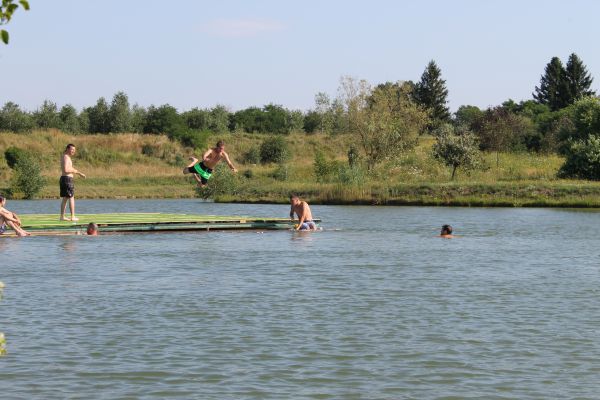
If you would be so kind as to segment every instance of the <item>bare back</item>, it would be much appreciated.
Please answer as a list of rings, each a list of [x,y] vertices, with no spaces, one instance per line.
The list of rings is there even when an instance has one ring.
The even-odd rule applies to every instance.
[[[292,208],[293,212],[295,212],[299,219],[299,220],[304,221],[312,221],[313,219],[311,211],[309,206],[307,202],[303,201],[300,201],[297,205],[293,205]]]

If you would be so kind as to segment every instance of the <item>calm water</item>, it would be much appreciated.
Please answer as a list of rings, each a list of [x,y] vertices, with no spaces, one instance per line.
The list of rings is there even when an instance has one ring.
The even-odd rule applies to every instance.
[[[600,212],[547,209],[499,209],[312,206],[314,214],[324,220],[325,231],[316,233],[272,232],[217,232],[11,239],[0,239],[0,280],[7,284],[0,305],[0,330],[6,334],[8,354],[0,359],[0,398],[5,399],[147,399],[177,398],[186,399],[332,399],[598,399],[600,395],[600,263],[598,243]],[[80,213],[161,211],[286,217],[289,206],[220,204],[182,201],[78,201]],[[8,207],[20,213],[56,212],[58,201],[10,202]],[[446,240],[434,237],[443,223],[451,223],[461,238]]]

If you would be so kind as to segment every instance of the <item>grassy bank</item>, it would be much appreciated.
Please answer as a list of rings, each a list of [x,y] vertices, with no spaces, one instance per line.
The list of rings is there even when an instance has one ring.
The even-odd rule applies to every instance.
[[[297,192],[313,203],[334,204],[452,205],[457,206],[527,206],[600,207],[600,184],[595,182],[562,180],[556,178],[556,172],[564,160],[555,155],[517,154],[500,154],[498,165],[495,154],[486,154],[483,169],[468,173],[459,171],[455,180],[450,182],[450,170],[431,158],[432,138],[422,138],[416,150],[396,161],[380,165],[373,171],[358,170],[353,177],[341,172],[346,164],[348,149],[352,143],[352,137],[345,135],[336,136],[293,134],[286,137],[293,157],[283,166],[245,163],[245,155],[250,149],[258,147],[266,136],[258,134],[225,134],[215,138],[224,138],[228,152],[240,173],[228,181],[230,194],[217,194],[214,200],[229,202],[286,202],[290,192]],[[40,161],[47,184],[38,197],[43,198],[58,198],[58,178],[60,174],[60,158],[65,145],[71,142],[76,144],[79,152],[74,159],[75,167],[87,174],[88,179],[76,179],[77,198],[189,198],[197,196],[193,179],[182,175],[181,171],[189,155],[201,153],[171,141],[163,136],[131,134],[107,135],[69,135],[56,131],[44,131],[25,134],[0,133],[0,151],[3,156],[6,147],[15,146],[32,151]],[[322,151],[332,173],[316,178],[313,165],[315,151]],[[6,194],[12,172],[0,156],[0,191]],[[217,172],[210,185],[219,185],[219,176],[225,177],[229,170]]]

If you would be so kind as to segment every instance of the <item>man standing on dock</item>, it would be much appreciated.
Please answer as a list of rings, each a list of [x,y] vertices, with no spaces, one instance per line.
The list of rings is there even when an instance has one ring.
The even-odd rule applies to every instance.
[[[59,183],[60,185],[60,195],[62,199],[60,214],[60,221],[79,221],[75,216],[75,211],[74,188],[73,175],[76,174],[85,179],[87,176],[74,168],[73,166],[71,157],[75,154],[76,149],[74,144],[68,144],[63,154],[61,161],[61,175]],[[71,217],[66,219],[65,215],[67,200],[69,203]]]
[[[183,170],[184,175],[189,173],[193,174],[194,178],[198,183],[198,187],[202,188],[206,186],[209,178],[212,176],[212,173],[216,166],[221,160],[225,160],[231,170],[235,173],[237,170],[230,160],[228,154],[224,151],[225,146],[223,141],[219,140],[214,148],[209,149],[203,154],[202,161],[198,162],[199,160],[194,157],[190,157],[191,163],[186,166]]]

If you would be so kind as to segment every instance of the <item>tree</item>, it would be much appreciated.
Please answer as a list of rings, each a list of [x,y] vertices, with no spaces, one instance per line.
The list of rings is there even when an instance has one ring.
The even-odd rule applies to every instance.
[[[110,121],[109,108],[107,103],[104,97],[100,97],[97,101],[95,106],[86,108],[87,113],[89,120],[89,127],[88,129],[89,133],[108,133],[110,130]]]
[[[392,86],[387,86],[374,91],[364,79],[359,81],[350,77],[342,77],[339,92],[347,113],[350,132],[356,136],[356,142],[362,149],[366,156],[367,166],[369,170],[373,169],[377,164],[387,159],[397,158],[403,153],[413,148],[416,143],[418,135],[426,125],[428,120],[427,113],[412,101],[409,95],[412,89],[410,85],[405,83],[400,85],[400,96],[397,89]]]
[[[316,132],[321,125],[321,116],[316,110],[311,110],[307,112],[304,118],[304,123],[303,128],[306,133],[312,133]]]
[[[320,122],[319,131],[323,133],[332,133],[333,129],[334,121],[334,117],[331,111],[331,101],[328,93],[320,92],[315,95],[315,104],[316,106],[315,111],[319,116]]]
[[[133,132],[139,133],[143,132],[144,125],[147,113],[146,109],[138,104],[133,104],[131,111],[131,128]]]
[[[11,193],[22,193],[25,199],[32,199],[35,195],[41,191],[45,184],[45,180],[42,176],[40,172],[41,169],[37,160],[33,157],[28,156],[26,157],[20,158],[14,166],[13,175],[11,179]]]
[[[573,141],[568,149],[565,162],[559,171],[558,176],[560,177],[585,179],[594,180],[600,180],[600,136],[590,135],[587,139],[583,140]]]
[[[569,117],[573,125],[568,129],[563,130],[561,137],[562,141],[573,140],[585,140],[591,135],[600,135],[600,99],[593,97],[587,97],[579,100],[565,110]]]
[[[42,106],[33,113],[33,117],[38,127],[44,129],[57,128],[58,130],[61,126],[61,122],[60,120],[56,103],[54,103],[48,100],[44,100]]]
[[[175,137],[179,133],[184,130],[183,122],[176,109],[168,104],[166,104],[159,107],[150,106],[147,111],[146,118],[143,130],[144,133],[159,134],[166,134],[170,137]]]
[[[29,131],[33,128],[34,124],[33,118],[29,113],[22,111],[16,103],[11,102],[7,102],[0,111],[0,131],[4,130],[14,132],[24,132]]]
[[[588,72],[586,67],[576,54],[572,53],[569,57],[566,67],[565,72],[566,86],[567,84],[569,98],[568,103],[570,104],[583,97],[596,95],[594,91],[590,89],[593,79]]]
[[[436,137],[436,142],[433,146],[433,157],[441,161],[446,165],[452,168],[451,180],[453,180],[457,169],[459,168],[470,169],[478,166],[481,159],[476,136],[471,131],[459,129],[459,134],[455,134],[455,129],[452,125],[444,124],[438,130]]]
[[[279,105],[271,104],[263,106],[264,120],[263,132],[275,134],[287,134],[291,131],[291,126],[289,123],[289,113],[286,109]]]
[[[131,112],[127,95],[124,92],[120,91],[113,96],[112,102],[108,112],[109,124],[109,132],[119,133],[122,132],[131,132],[132,128],[131,117]]]
[[[447,104],[448,91],[445,84],[445,80],[441,79],[441,70],[432,59],[428,64],[423,73],[420,81],[415,85],[414,92],[414,98],[417,103],[429,111],[432,119],[432,126],[434,127],[445,122],[450,122],[450,113]]]
[[[210,115],[208,110],[194,108],[181,114],[182,119],[188,128],[203,131],[208,129],[209,123],[209,119]]]
[[[553,57],[546,67],[545,72],[540,81],[540,87],[536,86],[533,95],[534,99],[540,103],[548,105],[552,111],[556,111],[565,107],[569,104],[569,91],[566,79],[566,72],[559,57]]]
[[[217,105],[210,110],[209,126],[207,127],[212,131],[216,133],[223,133],[228,131],[229,125],[230,112],[225,106],[221,105]]]
[[[467,105],[463,105],[458,108],[454,115],[454,122],[456,126],[463,126],[469,128],[471,128],[474,123],[483,116],[483,111],[475,106]]]
[[[490,150],[496,152],[496,164],[499,165],[499,152],[503,151],[520,149],[523,145],[523,137],[529,134],[534,128],[532,121],[526,117],[518,115],[501,106],[497,106],[486,110],[482,117],[473,125],[473,129],[477,135],[480,141],[480,146],[482,150]]]
[[[60,124],[63,131],[71,133],[80,132],[81,130],[80,125],[80,121],[76,109],[72,105],[68,104],[62,107],[59,113]]]
[[[3,0],[0,4],[0,25],[4,25],[8,23],[12,18],[13,13],[19,8],[19,5],[26,11],[30,9],[29,4],[27,0],[18,0],[18,4],[13,0]],[[9,34],[6,30],[2,29],[0,31],[0,37],[2,41],[7,45],[9,41]]]

